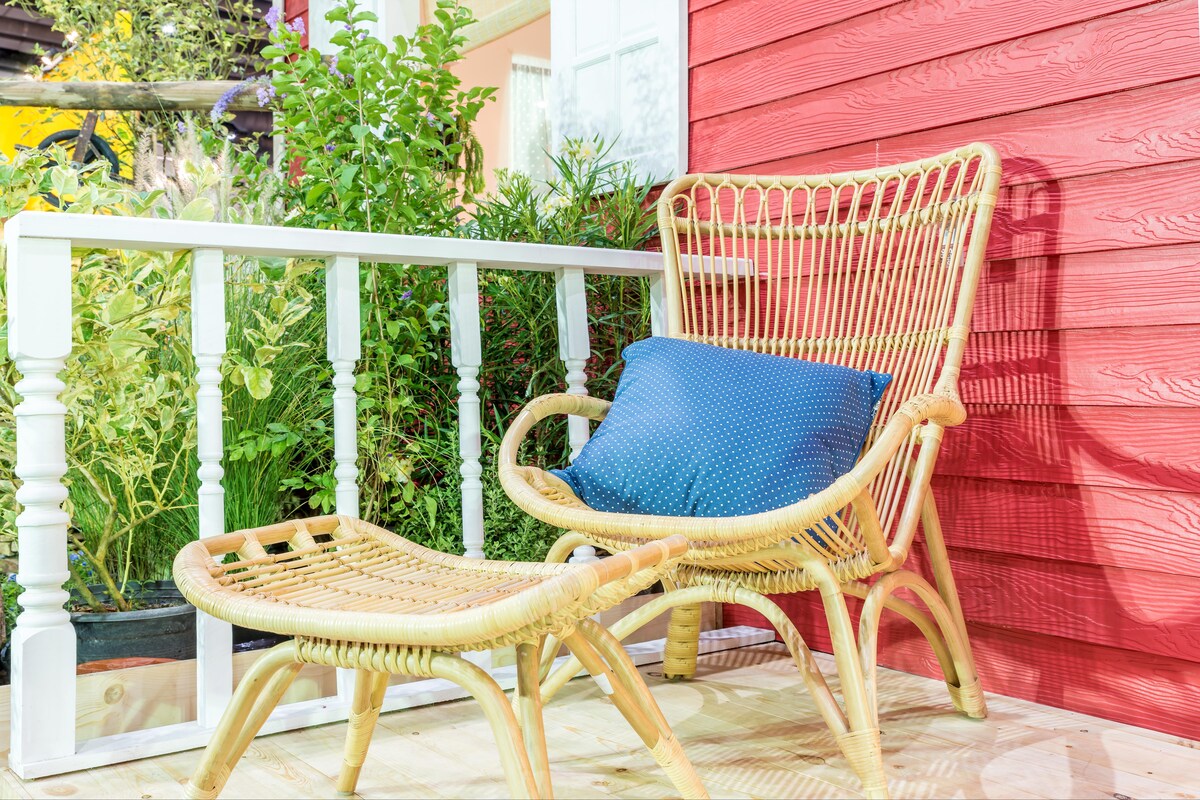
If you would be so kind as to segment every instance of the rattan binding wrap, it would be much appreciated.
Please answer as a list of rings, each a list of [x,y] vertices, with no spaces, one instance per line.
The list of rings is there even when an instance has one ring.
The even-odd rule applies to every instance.
[[[931,641],[951,687],[977,687],[975,670],[929,484],[945,428],[965,421],[958,380],[1000,179],[1000,158],[988,144],[974,144],[932,158],[857,172],[813,176],[687,175],[667,185],[657,206],[664,252],[667,336],[887,373],[893,376],[859,462],[827,488],[789,507],[736,518],[686,518],[600,513],[588,508],[560,479],[518,460],[520,442],[539,420],[564,413],[602,421],[610,404],[587,396],[547,395],[528,403],[509,428],[499,453],[499,472],[505,491],[525,512],[571,532],[572,541],[621,551],[679,533],[689,538],[690,550],[670,577],[678,591],[613,628],[624,636],[661,610],[743,590],[740,601],[767,610],[765,595],[819,589],[827,606],[846,708],[835,704],[823,680],[811,676],[809,688],[871,796],[887,796],[878,746],[874,704],[876,613],[854,636],[843,594],[866,596],[869,605],[894,610],[915,622]],[[671,624],[668,673],[687,678],[694,670],[696,627],[690,613],[680,609]],[[924,533],[938,588],[902,568],[919,527]],[[803,671],[815,671],[801,638],[782,614],[769,613]],[[929,613],[890,596],[900,585],[918,592]],[[971,688],[972,701],[960,704],[974,716],[983,716],[982,694]],[[903,574],[902,582],[863,583],[880,574]],[[544,688],[549,694],[562,684],[564,673],[552,676]]]

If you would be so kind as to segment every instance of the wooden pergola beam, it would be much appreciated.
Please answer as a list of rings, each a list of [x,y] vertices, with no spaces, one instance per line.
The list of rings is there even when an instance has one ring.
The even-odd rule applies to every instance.
[[[122,82],[59,82],[18,79],[0,81],[0,106],[48,107],[62,109],[136,111],[209,111],[225,93],[240,85],[239,81]],[[228,105],[229,111],[249,111],[260,110],[254,86],[245,86]]]
[[[468,52],[521,28],[550,13],[550,0],[516,0],[481,17],[473,24],[463,29],[467,39],[462,52]]]

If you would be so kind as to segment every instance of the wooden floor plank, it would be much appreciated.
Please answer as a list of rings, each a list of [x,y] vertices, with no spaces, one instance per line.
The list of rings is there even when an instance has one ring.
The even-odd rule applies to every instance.
[[[953,714],[942,683],[883,669],[879,686],[885,758],[895,798],[1029,798],[1168,797],[1184,800],[1200,797],[1194,784],[1200,772],[1198,743],[1006,697],[989,696],[990,719],[976,722]],[[857,781],[821,723],[782,645],[772,644],[702,656],[696,681],[664,683],[656,665],[642,668],[656,697],[714,797],[860,797]],[[505,792],[491,733],[474,702],[462,701],[383,715],[358,788],[360,797],[493,797]],[[556,792],[561,797],[672,797],[674,790],[612,706],[589,680],[574,681],[547,707],[546,720]],[[243,798],[330,797],[340,761],[344,723],[259,738],[235,771],[223,796]],[[22,784],[6,770],[0,789],[11,797],[176,798],[199,754],[193,751]],[[818,655],[822,668],[831,673],[829,657]]]

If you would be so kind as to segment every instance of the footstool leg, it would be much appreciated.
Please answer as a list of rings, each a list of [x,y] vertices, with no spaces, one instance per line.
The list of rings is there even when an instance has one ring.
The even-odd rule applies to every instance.
[[[524,744],[533,771],[540,795],[545,800],[549,800],[553,797],[544,728],[539,669],[539,650],[535,642],[517,644],[517,691],[516,702]]]
[[[355,686],[344,749],[344,757],[336,788],[340,796],[353,795],[384,700],[390,677],[390,673],[356,670]]]
[[[567,645],[634,729],[684,798],[709,798],[708,794],[641,677],[620,644],[607,630],[590,620],[582,620],[576,632],[564,639]]]
[[[505,772],[510,798],[538,798],[540,791],[523,744],[522,733],[509,699],[492,678],[477,666],[461,658],[442,653],[434,653],[430,660],[429,669],[432,676],[452,681],[459,685],[477,700],[491,726]]]
[[[187,796],[193,800],[210,800],[217,797],[227,781],[232,769],[281,697],[300,665],[296,660],[296,650],[294,640],[273,647],[256,662],[238,684],[230,703],[223,715],[198,766],[185,789]]]

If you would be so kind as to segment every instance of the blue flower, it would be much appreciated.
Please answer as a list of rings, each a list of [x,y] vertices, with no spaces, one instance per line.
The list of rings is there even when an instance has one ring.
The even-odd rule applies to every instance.
[[[328,153],[332,153],[335,149],[335,145],[333,143],[329,143],[324,146],[325,151]]]
[[[402,294],[400,300],[407,301],[411,299],[413,293],[411,289],[407,290]]]
[[[302,36],[306,33],[305,23],[304,22],[303,17],[298,17],[288,26],[289,30]]]
[[[232,87],[222,94],[211,110],[210,115],[210,119],[214,125],[220,123],[229,106],[241,91],[249,84],[249,80],[245,80]]]
[[[265,107],[276,94],[275,87],[268,83],[260,86],[256,89],[257,100],[260,107]]]
[[[177,132],[182,134],[186,133],[186,124],[182,121],[177,121],[176,126]]]
[[[264,17],[264,22],[269,28],[274,29],[279,25],[282,16],[281,9],[273,6]]]

